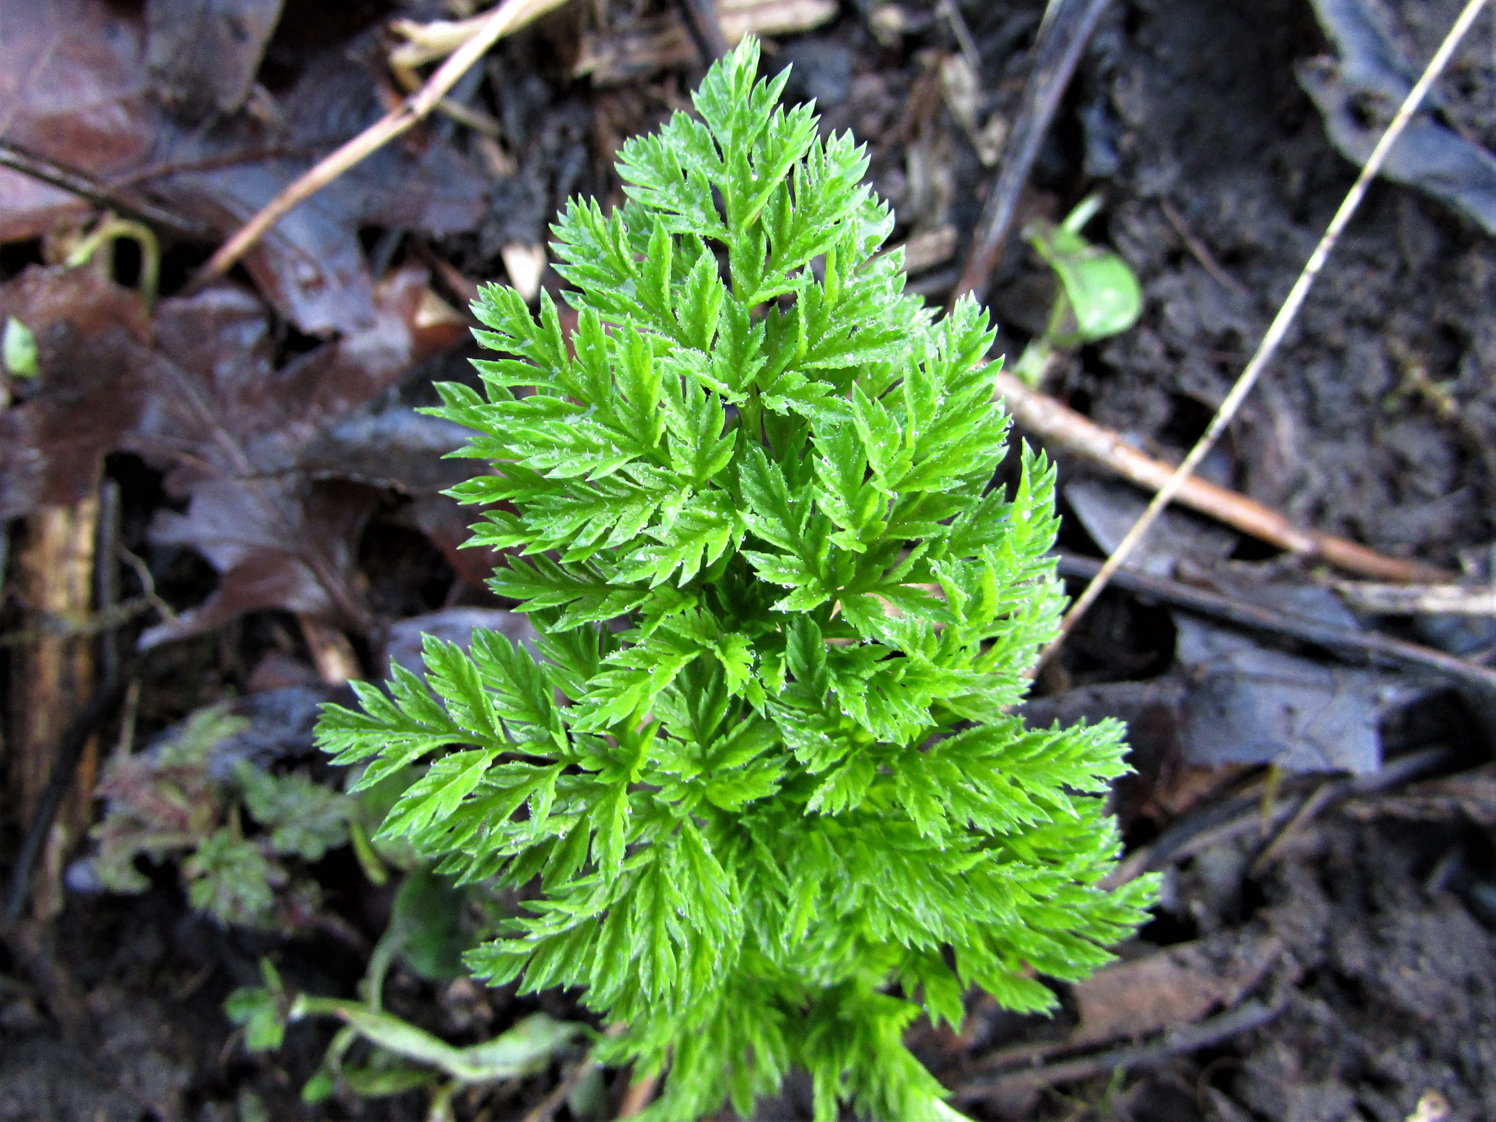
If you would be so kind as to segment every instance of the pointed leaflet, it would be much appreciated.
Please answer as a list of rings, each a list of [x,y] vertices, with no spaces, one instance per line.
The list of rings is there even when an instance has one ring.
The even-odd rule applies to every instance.
[[[645,207],[665,214],[664,223],[673,233],[691,233],[703,238],[723,239],[727,234],[712,198],[711,186],[723,177],[722,160],[705,125],[684,113],[677,112],[658,134],[629,139],[619,151],[618,171],[629,197]]]
[[[640,546],[620,574],[620,578],[631,581],[648,581],[655,586],[670,578],[672,573],[679,569],[675,584],[683,586],[702,569],[715,563],[731,545],[736,545],[743,532],[742,518],[727,493],[715,489],[694,495],[669,523],[651,529],[650,534],[657,543]]]
[[[720,314],[727,296],[726,290],[719,277],[716,258],[703,243],[676,304],[675,314],[680,327],[680,337],[683,343],[704,352],[709,351],[715,338]]]
[[[806,498],[792,498],[781,466],[770,462],[761,448],[752,448],[743,459],[739,480],[745,507],[743,514],[750,530],[759,537],[790,552],[784,555],[744,550],[745,555],[762,578],[795,589],[795,594],[776,605],[781,610],[803,610],[828,600],[832,594],[825,578],[824,567],[830,542]]]
[[[695,377],[688,373],[683,377],[673,378],[666,399],[666,421],[672,437],[669,448],[671,465],[684,481],[699,489],[725,468],[731,460],[738,433],[724,432],[725,416],[720,397],[705,393]]]
[[[867,547],[863,539],[875,540],[883,536],[888,524],[881,516],[886,513],[887,500],[872,481],[867,480],[868,459],[855,426],[842,421],[817,431],[818,456],[816,463],[818,503],[840,530],[830,540],[840,548],[862,553]]]
[[[520,610],[531,611],[546,608],[564,607],[568,610],[563,618],[576,622],[601,621],[615,618],[643,603],[649,597],[647,588],[622,584],[584,565],[563,565],[541,555],[532,562],[511,557],[507,567],[497,571],[489,583],[495,594],[524,602]]]

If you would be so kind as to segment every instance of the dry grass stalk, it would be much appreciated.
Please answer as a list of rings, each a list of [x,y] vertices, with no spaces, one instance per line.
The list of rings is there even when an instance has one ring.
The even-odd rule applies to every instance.
[[[506,0],[477,20],[471,35],[428,80],[421,90],[340,147],[288,186],[227,241],[206,264],[199,277],[200,282],[222,276],[284,215],[433,111],[467,70],[500,38],[524,26],[561,5],[566,0]]]
[[[1463,585],[1446,583],[1413,585],[1349,581],[1336,581],[1331,587],[1356,610],[1389,615],[1459,615],[1496,617],[1496,585]]]

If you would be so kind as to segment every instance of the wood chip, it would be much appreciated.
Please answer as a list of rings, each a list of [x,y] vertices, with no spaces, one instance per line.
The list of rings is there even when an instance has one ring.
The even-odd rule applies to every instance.
[[[511,284],[527,303],[533,301],[539,294],[542,276],[547,264],[547,255],[544,247],[537,244],[510,243],[501,248],[501,256]]]
[[[1355,581],[1340,581],[1331,586],[1352,607],[1362,611],[1393,615],[1445,615],[1496,616],[1496,585],[1473,585],[1439,584],[1413,585]]]

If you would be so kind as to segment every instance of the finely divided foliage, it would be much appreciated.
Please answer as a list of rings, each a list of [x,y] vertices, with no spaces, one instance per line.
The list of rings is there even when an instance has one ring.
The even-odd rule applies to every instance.
[[[1030,455],[1011,501],[990,486],[1008,431],[983,359],[994,335],[971,300],[938,323],[904,288],[899,252],[879,252],[894,219],[862,183],[867,159],[847,135],[820,140],[811,108],[777,109],[785,78],[754,84],[760,50],[751,38],[710,71],[689,114],[623,147],[618,166],[630,201],[611,213],[574,201],[554,227],[554,248],[579,318],[568,345],[556,307],[543,296],[538,321],[512,290],[489,285],[475,305],[482,343],[507,357],[478,363],[485,392],[445,385],[443,415],[476,431],[467,453],[493,469],[456,490],[461,501],[490,506],[473,540],[512,553],[491,586],[531,615],[543,636],[535,653],[480,631],[469,653],[428,638],[424,680],[396,666],[388,690],[357,686],[363,712],[328,707],[320,742],[344,763],[368,761],[364,785],[427,756],[431,767],[390,812],[383,833],[406,836],[458,878],[538,885],[509,934],[470,953],[471,970],[496,984],[520,977],[523,991],[574,985],[606,1020],[628,1025],[604,1058],[670,1071],[652,1116],[676,1121],[712,1112],[727,1098],[744,1114],[796,1064],[813,1075],[818,1118],[834,1119],[841,1098],[877,1119],[958,1118],[900,1036],[918,1013],[959,1024],[964,990],[978,985],[1013,1010],[1044,1010],[1055,1000],[1035,974],[1070,980],[1090,973],[1140,920],[1150,885],[1103,890],[1119,841],[1099,795],[1123,769],[1120,725],[1031,731],[1010,714],[1038,645],[1053,634],[1063,597],[1052,567],[1052,470]]]

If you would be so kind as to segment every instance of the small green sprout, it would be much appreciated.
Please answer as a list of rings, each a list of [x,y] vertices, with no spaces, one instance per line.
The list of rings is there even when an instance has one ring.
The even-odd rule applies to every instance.
[[[63,262],[67,267],[77,267],[89,263],[101,250],[107,255],[100,259],[106,273],[112,268],[113,241],[122,237],[137,243],[140,255],[139,290],[148,311],[153,308],[158,294],[161,253],[155,233],[143,223],[107,214],[97,226],[68,251]]]
[[[364,871],[376,885],[388,879],[387,863],[403,869],[417,863],[408,846],[371,842],[368,835],[415,775],[396,773],[379,786],[353,796],[317,782],[304,772],[274,775],[242,759],[222,779],[214,776],[214,761],[223,744],[246,729],[247,721],[219,705],[196,712],[152,751],[111,759],[97,792],[108,800],[102,821],[90,832],[97,845],[90,863],[101,887],[126,894],[144,891],[150,883],[135,865],[141,856],[156,862],[177,860],[192,905],[224,924],[287,933],[320,922],[320,891],[308,868],[332,850],[351,843]]]
[[[223,1005],[231,1021],[245,1029],[245,1048],[252,1053],[270,1051],[279,1048],[283,1042],[290,1005],[290,1000],[278,971],[267,958],[262,958],[259,966],[264,985],[257,987],[242,987],[231,992]]]
[[[1025,238],[1054,271],[1059,282],[1045,333],[1030,343],[1014,368],[1014,374],[1031,386],[1037,387],[1054,356],[1059,352],[1104,339],[1130,329],[1137,321],[1142,311],[1142,292],[1134,271],[1115,251],[1088,243],[1080,233],[1101,207],[1100,195],[1094,193],[1079,203],[1059,226],[1038,218],[1022,231]]]
[[[39,376],[39,353],[34,333],[16,317],[7,317],[0,345],[0,358],[7,373],[18,378],[31,379]]]

